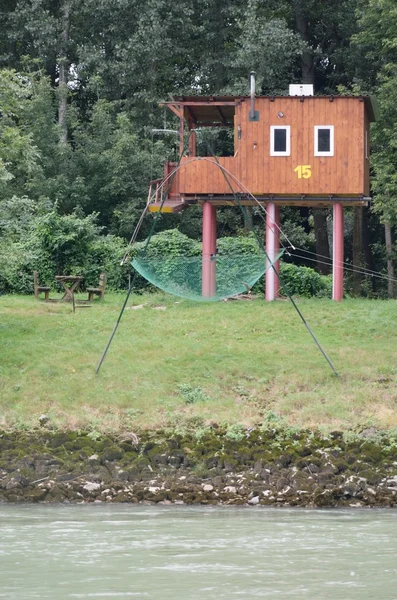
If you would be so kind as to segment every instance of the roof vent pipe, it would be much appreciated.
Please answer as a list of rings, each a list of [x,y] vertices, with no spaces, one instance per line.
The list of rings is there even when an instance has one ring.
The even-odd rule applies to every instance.
[[[256,82],[255,77],[255,71],[251,71],[250,76],[250,91],[251,103],[249,117],[249,121],[258,121],[259,119],[259,115],[258,111],[255,111],[255,86]]]

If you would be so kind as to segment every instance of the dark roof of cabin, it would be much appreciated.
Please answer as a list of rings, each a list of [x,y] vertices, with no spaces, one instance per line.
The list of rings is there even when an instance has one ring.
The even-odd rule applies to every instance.
[[[216,125],[233,126],[234,122],[235,106],[238,102],[250,100],[250,96],[174,96],[172,101],[164,104],[174,104],[184,105],[189,113],[193,121],[198,125],[205,126]],[[288,99],[302,99],[306,100],[310,99],[325,98],[335,100],[339,98],[351,98],[364,100],[370,122],[378,120],[379,116],[379,109],[375,96],[334,96],[330,95],[312,96],[278,96],[268,95],[266,96],[257,96],[257,98],[267,98],[271,100],[278,98]]]

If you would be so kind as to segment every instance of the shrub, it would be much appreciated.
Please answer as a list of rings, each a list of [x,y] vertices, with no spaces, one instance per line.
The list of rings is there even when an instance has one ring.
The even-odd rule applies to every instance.
[[[201,256],[201,243],[188,237],[175,229],[164,231],[158,234],[153,235],[146,250],[146,257],[151,258],[159,258],[162,262],[159,269],[165,277],[179,278],[182,286],[186,273],[178,266],[181,258],[192,256]],[[280,274],[289,292],[293,295],[308,297],[326,297],[331,295],[332,287],[332,280],[330,276],[321,275],[311,268],[287,263],[280,261]],[[247,256],[247,271],[250,267],[250,256],[261,255],[262,251],[254,234],[252,233],[246,236],[220,238],[217,242],[217,257]],[[138,274],[136,280],[136,289],[141,290],[150,288],[150,284]],[[263,293],[265,284],[263,275],[253,288],[253,293]],[[137,256],[145,247],[146,241],[135,244],[133,251],[133,256]],[[201,271],[196,274],[189,272],[190,277],[201,278]]]
[[[95,223],[96,214],[85,217],[74,214],[61,216],[53,210],[43,215],[34,215],[20,236],[20,241],[10,234],[3,237],[0,243],[0,293],[14,293],[31,294],[33,290],[33,271],[38,270],[41,283],[54,287],[55,283],[55,275],[63,274],[82,275],[86,286],[97,285],[100,272],[107,272],[108,286],[112,289],[119,289],[125,285],[129,266],[121,267],[120,262],[123,256],[126,244],[121,238],[101,235],[101,229]]]
[[[186,279],[186,269],[181,268],[181,259],[192,257],[200,256],[201,252],[201,243],[188,237],[175,228],[171,230],[166,230],[152,236],[147,246],[147,240],[135,244],[132,253],[132,258],[146,257],[156,261],[156,277],[164,280],[169,279],[183,287]],[[135,280],[135,289],[141,291],[153,287],[141,276],[136,273]],[[189,271],[189,275],[197,278],[201,276],[201,268],[197,271],[196,265],[196,272]]]
[[[314,270],[308,267],[295,265],[288,263],[281,263],[280,270],[281,277],[290,294],[306,297],[329,297],[332,292],[332,280],[331,276],[321,275]]]
[[[195,387],[188,384],[179,384],[178,388],[180,395],[183,397],[186,404],[193,404],[197,402],[203,402],[211,400],[209,397],[201,387]]]

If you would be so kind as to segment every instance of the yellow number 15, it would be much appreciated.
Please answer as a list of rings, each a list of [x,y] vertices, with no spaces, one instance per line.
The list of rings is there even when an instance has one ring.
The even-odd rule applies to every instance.
[[[296,172],[299,179],[303,178],[307,179],[311,177],[311,165],[298,165],[294,170],[294,172]]]

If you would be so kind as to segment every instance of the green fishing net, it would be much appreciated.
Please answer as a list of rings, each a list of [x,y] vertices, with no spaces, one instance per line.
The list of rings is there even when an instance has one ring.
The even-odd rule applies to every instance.
[[[204,266],[202,256],[151,256],[144,253],[136,256],[132,262],[132,266],[148,281],[155,286],[170,294],[196,301],[213,302],[248,292],[266,271],[266,256],[259,248],[256,252],[237,254],[218,254],[211,259],[209,266]],[[213,295],[205,297],[202,291],[202,277],[203,267],[211,272],[211,276],[216,283],[212,286],[215,291]],[[280,258],[282,251],[275,257],[275,262]]]

